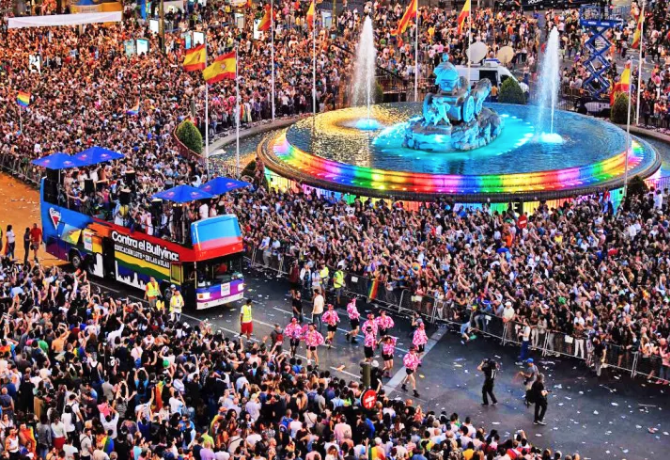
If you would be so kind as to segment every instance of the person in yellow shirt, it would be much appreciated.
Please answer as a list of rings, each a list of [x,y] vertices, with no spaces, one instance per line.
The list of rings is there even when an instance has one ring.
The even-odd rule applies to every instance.
[[[253,332],[252,307],[252,299],[247,299],[246,303],[242,308],[240,316],[240,324],[241,326],[240,331],[240,335],[245,335],[249,341]]]
[[[157,299],[160,293],[160,288],[157,282],[154,277],[150,277],[149,281],[145,287],[145,298],[148,302],[151,308],[154,308],[156,305]]]
[[[344,274],[341,268],[339,266],[333,276],[333,287],[335,292],[336,300],[335,304],[338,308],[341,304],[341,294],[343,289],[345,285]]]
[[[180,292],[175,285],[171,285],[171,289],[172,295],[170,299],[170,313],[172,321],[176,323],[180,321],[183,308],[184,304],[184,300]]]
[[[158,312],[162,314],[165,309],[165,301],[163,297],[164,296],[159,296],[156,301],[156,308],[158,311]]]

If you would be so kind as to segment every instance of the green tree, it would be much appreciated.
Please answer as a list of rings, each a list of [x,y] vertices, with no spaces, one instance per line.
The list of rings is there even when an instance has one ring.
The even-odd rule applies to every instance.
[[[201,154],[203,150],[203,139],[201,134],[195,125],[189,120],[185,120],[178,126],[176,133],[178,139],[187,147],[198,154]]]
[[[617,94],[614,104],[611,109],[610,117],[612,122],[616,124],[626,124],[628,120],[628,116],[627,112],[629,105],[628,94],[622,92]]]
[[[511,78],[507,78],[501,86],[498,98],[498,101],[503,103],[520,104],[526,104],[526,97],[523,91],[518,83],[515,79]]]

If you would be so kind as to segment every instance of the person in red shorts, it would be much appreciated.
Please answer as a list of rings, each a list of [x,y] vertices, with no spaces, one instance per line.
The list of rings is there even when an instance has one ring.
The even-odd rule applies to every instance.
[[[31,247],[34,253],[34,261],[38,263],[38,251],[41,243],[42,237],[42,230],[38,226],[35,222],[30,232]]]
[[[247,299],[246,303],[242,308],[240,316],[240,320],[241,326],[240,331],[240,335],[245,335],[248,341],[253,333],[252,310],[252,299]]]

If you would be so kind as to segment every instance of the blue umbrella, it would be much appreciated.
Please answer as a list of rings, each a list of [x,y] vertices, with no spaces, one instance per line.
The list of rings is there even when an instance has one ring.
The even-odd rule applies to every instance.
[[[180,185],[153,195],[152,199],[159,199],[177,203],[185,203],[198,200],[214,198],[211,194],[198,188],[188,185]]]
[[[100,147],[95,146],[78,153],[75,157],[83,162],[87,166],[109,161],[125,158],[123,154]]]
[[[218,177],[200,186],[199,188],[213,195],[221,195],[230,191],[240,188],[247,187],[251,185],[247,182],[237,180],[229,178],[223,177]]]
[[[58,152],[32,161],[32,164],[49,169],[56,170],[85,166],[85,164],[77,158],[61,152]]]

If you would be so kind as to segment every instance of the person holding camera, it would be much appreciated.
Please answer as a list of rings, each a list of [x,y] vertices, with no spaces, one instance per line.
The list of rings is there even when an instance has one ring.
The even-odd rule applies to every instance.
[[[499,370],[499,366],[497,362],[489,358],[483,360],[477,369],[485,374],[485,379],[482,388],[482,395],[483,401],[482,405],[489,406],[488,399],[489,395],[493,405],[497,405],[497,399],[493,393],[496,374]]]

